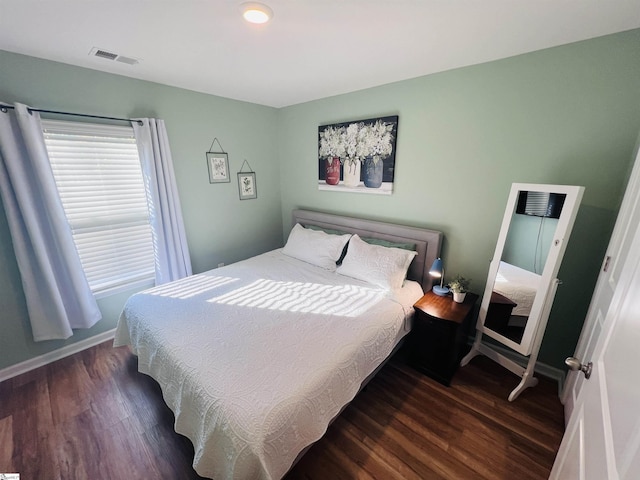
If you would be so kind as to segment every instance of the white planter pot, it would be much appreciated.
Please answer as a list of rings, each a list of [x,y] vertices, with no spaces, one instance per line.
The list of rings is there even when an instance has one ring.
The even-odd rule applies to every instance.
[[[356,187],[360,184],[361,168],[361,161],[352,161],[346,160],[343,166],[343,184],[348,187]]]
[[[466,292],[462,293],[458,292],[453,292],[453,300],[458,303],[463,303],[465,299],[466,295]]]

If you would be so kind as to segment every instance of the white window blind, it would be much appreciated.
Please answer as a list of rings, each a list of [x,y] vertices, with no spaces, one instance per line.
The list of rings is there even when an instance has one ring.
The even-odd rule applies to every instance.
[[[56,183],[90,287],[94,293],[108,292],[150,284],[154,278],[154,256],[148,206],[134,132],[130,127],[47,120],[43,120],[42,124],[46,144]]]
[[[527,192],[527,197],[526,202],[525,209],[524,213],[528,215],[539,216],[546,216],[549,203],[550,196],[550,192]]]

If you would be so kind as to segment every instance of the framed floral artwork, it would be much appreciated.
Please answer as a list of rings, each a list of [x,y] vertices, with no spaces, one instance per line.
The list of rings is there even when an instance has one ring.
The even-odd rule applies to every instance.
[[[376,118],[318,126],[318,185],[320,190],[327,190],[388,195],[392,193],[394,180],[396,143],[398,132],[398,116],[385,116]]]
[[[257,197],[256,175],[255,172],[238,172],[238,178],[239,196],[240,200],[252,199],[256,199]]]
[[[230,181],[228,157],[228,153],[214,152],[207,152],[206,155],[209,174],[209,183],[229,183]]]

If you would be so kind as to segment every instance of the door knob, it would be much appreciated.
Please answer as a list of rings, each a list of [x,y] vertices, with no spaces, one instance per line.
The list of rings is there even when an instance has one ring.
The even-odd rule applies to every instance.
[[[581,361],[576,358],[572,357],[568,357],[565,361],[565,363],[571,371],[576,371],[581,370],[584,374],[586,379],[589,379],[591,375],[593,365],[592,362],[589,362],[585,365],[581,363]]]

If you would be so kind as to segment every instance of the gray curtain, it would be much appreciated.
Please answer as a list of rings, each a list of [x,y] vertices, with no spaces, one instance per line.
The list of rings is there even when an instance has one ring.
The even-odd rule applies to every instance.
[[[0,190],[6,213],[26,299],[34,340],[66,339],[73,334],[72,328],[90,328],[102,317],[86,279],[52,173],[43,136],[39,114],[30,113],[25,105],[15,103],[15,110],[0,107]]]
[[[192,275],[192,269],[176,182],[166,128],[163,120],[143,118],[133,122],[133,126],[138,148],[148,200],[155,252],[155,262],[156,286]]]

